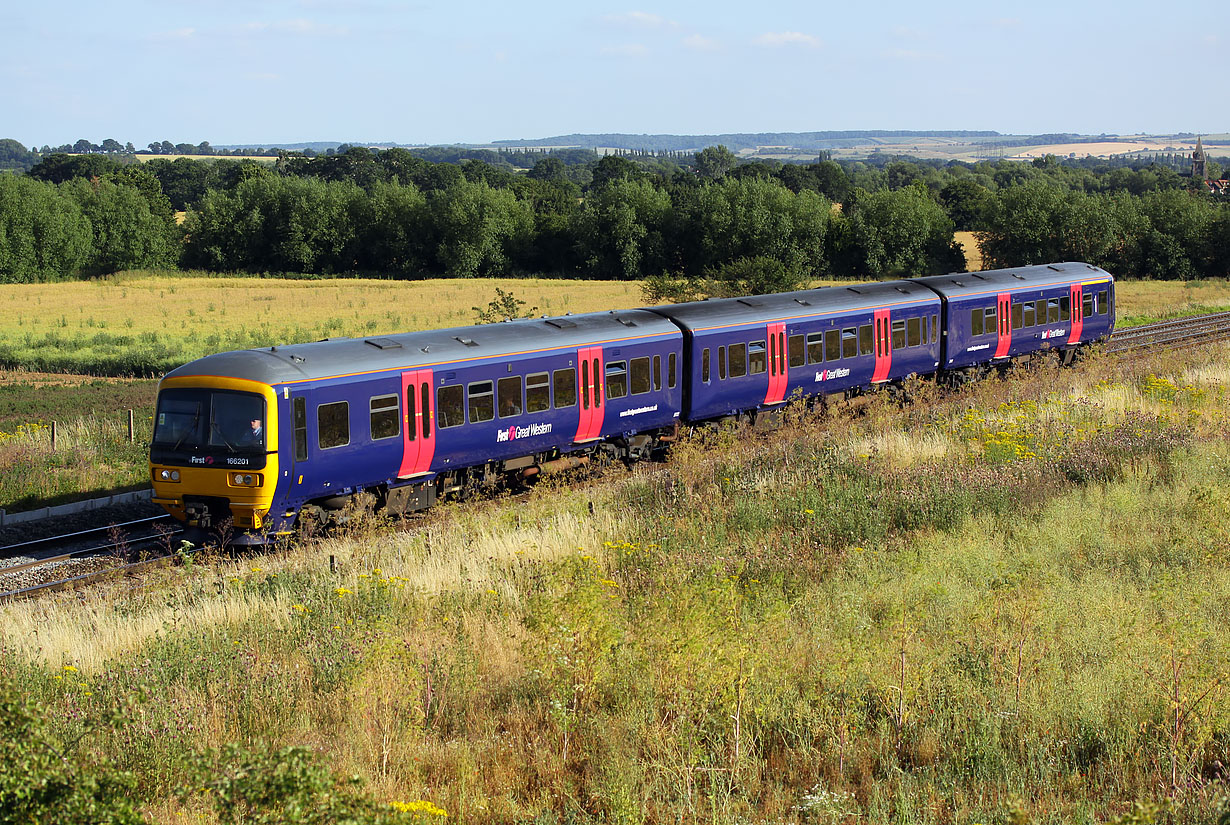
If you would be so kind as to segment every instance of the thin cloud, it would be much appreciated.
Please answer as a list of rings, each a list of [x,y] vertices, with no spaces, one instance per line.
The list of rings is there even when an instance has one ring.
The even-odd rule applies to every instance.
[[[642,44],[622,44],[624,45],[606,46],[601,48],[600,53],[604,55],[620,57],[638,58],[647,56],[649,51],[647,47]]]
[[[793,46],[801,46],[809,48],[818,48],[822,45],[820,39],[808,34],[791,31],[773,32],[761,34],[753,40],[754,45],[773,48]]]
[[[601,19],[608,24],[641,28],[657,28],[678,26],[678,24],[659,15],[640,11],[632,11],[620,14],[608,14]]]
[[[689,49],[699,51],[716,51],[721,48],[721,44],[716,40],[708,38],[698,34],[694,34],[687,37],[682,41],[684,46]]]

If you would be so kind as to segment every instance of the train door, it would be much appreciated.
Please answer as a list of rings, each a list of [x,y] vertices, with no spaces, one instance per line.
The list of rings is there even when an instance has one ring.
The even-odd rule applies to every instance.
[[[577,356],[579,368],[577,373],[580,383],[580,413],[577,432],[573,442],[579,443],[598,440],[601,436],[605,407],[603,387],[604,359],[601,346],[578,349]]]
[[[764,401],[766,405],[781,403],[784,399],[788,383],[787,368],[785,322],[768,324],[767,330],[769,365],[768,387]]]
[[[401,480],[429,473],[436,446],[433,381],[433,371],[429,369],[402,372],[403,434],[403,454],[398,476]]]
[[[291,456],[289,495],[293,497],[302,494],[305,475],[308,470],[307,464],[309,455],[308,417],[306,396],[301,391],[295,391],[290,398],[290,412]],[[282,429],[283,434],[287,429]]]
[[[874,350],[875,362],[872,383],[879,383],[888,380],[892,359],[891,320],[891,314],[889,309],[876,309],[874,313],[874,336],[875,346]]]
[[[1011,343],[1011,296],[1007,293],[1000,293],[997,298],[997,315],[998,319],[997,336],[997,346],[994,358],[1002,358],[1009,354]]]
[[[1070,284],[1071,330],[1067,344],[1079,343],[1082,334],[1084,313],[1082,288],[1080,284]]]

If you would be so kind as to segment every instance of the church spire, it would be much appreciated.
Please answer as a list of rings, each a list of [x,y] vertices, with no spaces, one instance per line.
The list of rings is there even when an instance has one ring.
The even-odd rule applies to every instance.
[[[1204,181],[1207,177],[1207,160],[1200,136],[1198,136],[1195,150],[1192,155],[1192,170],[1191,175],[1193,179]]]

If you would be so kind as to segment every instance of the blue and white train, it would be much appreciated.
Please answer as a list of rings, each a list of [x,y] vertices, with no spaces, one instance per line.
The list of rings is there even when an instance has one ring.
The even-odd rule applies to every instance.
[[[309,523],[329,522],[356,499],[394,515],[430,507],[438,498],[576,465],[600,453],[630,462],[648,456],[676,439],[681,426],[762,414],[796,396],[851,395],[918,375],[961,381],[1049,350],[1067,364],[1082,346],[1109,338],[1114,328],[1114,280],[1108,272],[1085,263],[1061,263],[578,315],[509,321],[499,324],[227,352],[199,359],[169,372],[160,383],[150,460],[155,502],[192,528],[223,530],[237,543],[263,542]]]

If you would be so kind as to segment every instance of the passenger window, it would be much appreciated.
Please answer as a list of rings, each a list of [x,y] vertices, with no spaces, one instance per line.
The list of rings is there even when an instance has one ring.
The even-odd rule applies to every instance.
[[[857,332],[855,328],[846,328],[841,331],[842,350],[841,354],[844,359],[857,356]]]
[[[839,360],[841,357],[841,334],[840,330],[834,329],[825,331],[825,360],[830,361]]]
[[[656,393],[661,390],[661,355],[653,355],[653,389]]]
[[[302,397],[296,397],[293,402],[293,420],[295,461],[307,461],[306,400]]]
[[[431,433],[430,385],[426,382],[421,384],[421,405],[422,413],[421,417],[422,425],[422,435],[425,439],[429,437]]]
[[[1027,302],[1022,305],[1023,311],[1023,325],[1026,327],[1030,327],[1035,325],[1035,306],[1033,302]]]
[[[760,374],[765,373],[767,368],[766,361],[766,345],[765,341],[759,341],[757,342],[751,342],[748,347],[749,372],[752,374]]]
[[[892,321],[891,331],[892,339],[892,346],[893,350],[906,348],[906,324],[904,319]]]
[[[326,404],[318,406],[318,441],[320,449],[326,449],[344,446],[350,443],[348,416],[348,402],[343,401]]]
[[[731,378],[741,377],[747,374],[747,365],[746,344],[741,343],[729,345],[729,370]]]
[[[626,397],[628,386],[627,366],[625,360],[615,362],[608,362],[605,367],[606,393],[607,399]]]
[[[494,419],[494,398],[493,385],[491,381],[472,382],[467,386],[469,420],[471,424],[484,422]]]
[[[1060,319],[1059,303],[1059,299],[1048,299],[1048,323],[1058,323]]]
[[[718,349],[718,376],[720,380],[725,380],[727,376],[726,347],[721,345]]]
[[[710,379],[710,348],[704,348],[702,355],[702,382],[709,383]]]
[[[518,376],[510,376],[499,379],[497,387],[498,391],[499,413],[501,418],[520,415],[522,411],[522,378]]]
[[[931,317],[931,334],[930,339],[931,343],[935,343],[937,341],[938,329],[938,315],[934,313]]]
[[[548,373],[531,374],[526,376],[526,411],[530,413],[544,411],[550,409],[550,387]]]
[[[872,324],[859,326],[859,349],[860,355],[869,355],[873,354],[874,344],[874,334]]]
[[[809,364],[822,363],[824,359],[824,354],[823,333],[819,332],[808,333],[806,338],[807,358]]]
[[[1071,303],[1070,296],[1064,296],[1059,299],[1060,303],[1060,321],[1065,322],[1070,320]]]
[[[907,323],[907,346],[912,347],[920,346],[923,342],[922,325],[922,318],[910,318]]]
[[[438,427],[447,428],[458,426],[464,423],[464,404],[463,389],[461,385],[441,386],[437,391],[436,408]]]
[[[1023,306],[1020,302],[1012,304],[1012,327],[1014,330],[1023,328]]]
[[[806,361],[805,344],[805,336],[802,334],[796,334],[788,337],[788,361],[790,367],[796,367],[805,365]]]
[[[1108,291],[1102,290],[1097,293],[1097,312],[1104,315],[1108,313]]]
[[[1041,325],[1046,323],[1046,302],[1044,299],[1040,299],[1035,302],[1035,315],[1037,324]]]
[[[576,405],[576,380],[574,367],[555,371],[553,375],[554,389],[554,408],[561,409]]]
[[[370,436],[372,441],[395,437],[400,434],[400,423],[398,405],[398,397],[394,395],[388,395],[369,399],[370,423]]]
[[[668,387],[673,389],[676,385],[677,357],[677,353],[671,352],[668,356]]]
[[[1082,303],[1083,317],[1088,317],[1093,315],[1093,293],[1084,293]]]
[[[595,408],[601,407],[602,403],[602,383],[599,364],[599,359],[596,358],[592,360],[592,373],[594,381],[593,394],[593,399]]]
[[[589,360],[582,360],[581,369],[581,389],[583,409],[590,409],[590,393],[589,364]]]
[[[997,333],[998,312],[996,308],[987,308],[984,313],[984,331],[987,333]]]
[[[778,360],[777,349],[777,336],[771,334],[768,339],[770,348],[769,369],[771,375],[776,377],[777,371]]]
[[[648,356],[632,359],[630,363],[629,386],[632,395],[650,393],[650,360]]]
[[[981,309],[973,309],[971,312],[971,334],[974,336],[978,336],[983,334],[983,313]]]

